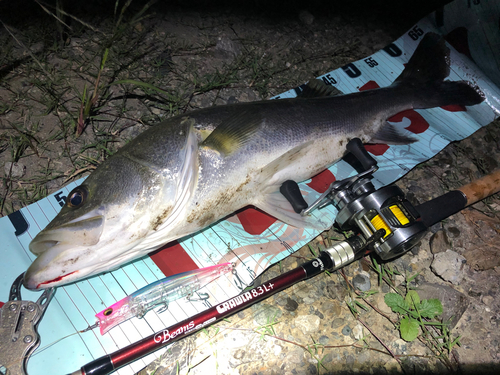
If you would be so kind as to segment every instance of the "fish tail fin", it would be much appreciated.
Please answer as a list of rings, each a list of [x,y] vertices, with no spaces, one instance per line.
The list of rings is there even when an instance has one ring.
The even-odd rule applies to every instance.
[[[434,33],[427,33],[422,40],[416,49],[413,55],[408,62],[404,70],[394,82],[392,86],[408,87],[413,91],[413,109],[419,109],[437,107],[449,105],[453,104],[457,105],[470,106],[481,103],[484,99],[483,93],[477,87],[473,87],[464,81],[443,81],[450,74],[449,60],[449,50],[445,43],[444,38]]]

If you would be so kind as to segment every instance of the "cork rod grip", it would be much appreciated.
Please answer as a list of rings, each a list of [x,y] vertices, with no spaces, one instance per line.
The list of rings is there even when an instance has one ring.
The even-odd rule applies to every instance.
[[[450,216],[460,211],[466,207],[500,191],[500,170],[498,170],[480,179],[474,181],[456,190],[451,191],[445,194],[416,206],[415,209],[419,214],[423,223],[429,227]]]
[[[500,191],[500,169],[499,169],[484,177],[480,179],[474,181],[458,189],[460,191],[466,196],[467,201],[466,206],[473,204],[487,197]]]

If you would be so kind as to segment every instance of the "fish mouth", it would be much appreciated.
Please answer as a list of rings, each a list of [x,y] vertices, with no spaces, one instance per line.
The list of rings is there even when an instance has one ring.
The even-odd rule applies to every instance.
[[[89,261],[92,256],[89,247],[96,245],[99,241],[103,231],[105,219],[102,215],[85,218],[81,218],[57,227],[43,229],[30,243],[29,248],[37,257],[27,270],[24,279],[24,285],[27,289],[34,290],[43,289],[68,283],[81,277],[85,267],[89,265]]]
[[[49,229],[47,228],[38,233],[32,241],[29,246],[30,251],[37,256],[51,249],[57,245],[61,251],[67,248],[75,246],[92,246],[98,243],[104,227],[104,217],[101,215],[88,218],[79,219],[57,227]]]
[[[65,275],[59,276],[51,280],[44,281],[40,281],[35,278],[37,277],[27,272],[26,272],[23,284],[27,289],[32,290],[38,290],[52,287],[57,286],[63,283],[68,283],[68,277],[78,272],[79,271],[74,271]],[[75,277],[71,278],[74,279]]]

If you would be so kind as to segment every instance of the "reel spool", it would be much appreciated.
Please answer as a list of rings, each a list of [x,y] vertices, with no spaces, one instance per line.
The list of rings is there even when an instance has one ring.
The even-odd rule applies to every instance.
[[[376,191],[369,179],[363,179],[358,183],[362,185],[362,189],[357,188],[358,184],[348,191],[333,191],[330,198],[333,204],[339,211],[336,221],[341,230],[358,229],[368,242],[374,236],[377,231],[383,231],[381,238],[374,241],[372,246],[376,253],[384,260],[391,259],[409,250],[418,243],[427,231],[426,225],[420,220],[420,216],[411,203],[405,199],[404,195],[400,188],[394,185],[383,187]]]

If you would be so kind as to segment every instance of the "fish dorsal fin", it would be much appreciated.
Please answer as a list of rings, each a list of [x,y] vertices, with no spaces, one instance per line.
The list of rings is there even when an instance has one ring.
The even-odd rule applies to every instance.
[[[417,141],[415,138],[402,134],[400,130],[393,125],[386,121],[385,123],[372,138],[369,143],[380,143],[396,145],[404,145],[413,143]]]
[[[449,74],[449,48],[445,45],[445,41],[443,37],[433,32],[428,32],[424,37],[417,47],[402,73],[394,82],[394,84],[429,85],[443,81]]]
[[[327,97],[343,95],[343,93],[335,87],[331,85],[328,85],[323,81],[319,79],[311,79],[307,84],[302,87],[302,91],[297,96],[301,98],[306,98]]]
[[[259,113],[251,108],[249,109],[243,110],[231,116],[225,120],[202,142],[201,146],[213,149],[226,156],[233,153],[249,141],[259,128],[264,121]]]

